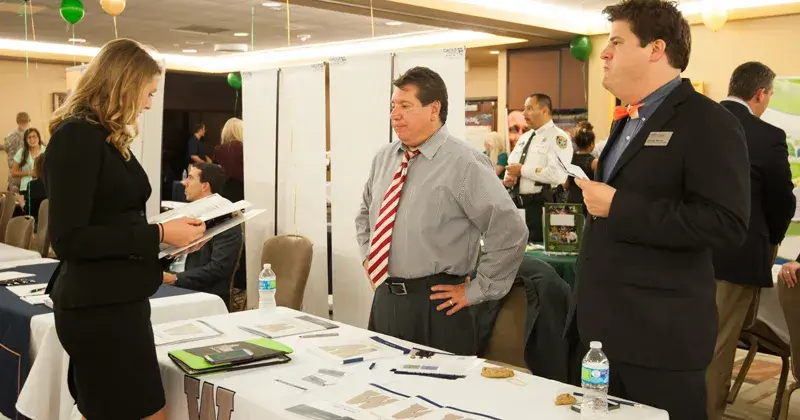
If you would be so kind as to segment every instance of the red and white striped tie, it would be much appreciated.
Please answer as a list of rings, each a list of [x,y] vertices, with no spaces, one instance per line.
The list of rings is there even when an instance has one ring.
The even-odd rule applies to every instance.
[[[409,162],[420,153],[416,151],[405,151],[400,166],[396,172],[392,181],[384,196],[373,235],[368,256],[368,275],[374,290],[388,278],[388,260],[394,223],[401,194],[408,170]]]

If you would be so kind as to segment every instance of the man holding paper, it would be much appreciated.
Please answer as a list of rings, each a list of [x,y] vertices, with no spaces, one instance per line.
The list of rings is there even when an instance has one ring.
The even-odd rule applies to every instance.
[[[585,228],[578,263],[580,267],[575,288],[575,307],[580,342],[601,341],[611,364],[609,393],[668,411],[670,418],[686,420],[706,419],[705,371],[713,355],[716,340],[717,316],[712,249],[740,245],[746,236],[750,212],[750,166],[744,133],[737,119],[721,106],[695,90],[690,80],[679,77],[689,64],[691,41],[689,24],[673,2],[657,0],[624,0],[603,10],[611,24],[608,43],[599,56],[604,62],[603,87],[629,106],[616,108],[608,144],[597,164],[597,182],[578,179],[590,217]]]
[[[215,235],[199,249],[186,256],[185,271],[178,273],[163,272],[163,283],[217,295],[228,305],[229,299],[229,285],[239,260],[243,244],[242,231],[238,226]],[[221,193],[225,183],[225,171],[218,165],[207,163],[195,163],[191,167],[188,177],[183,181],[187,200],[191,202]]]
[[[552,102],[549,96],[541,93],[534,93],[525,102],[524,116],[531,130],[521,136],[509,158],[503,185],[512,188],[512,197],[518,209],[525,209],[525,218],[529,233],[529,241],[541,243],[544,239],[542,228],[544,202],[553,202],[553,187],[565,183],[568,177],[563,164],[569,164],[573,154],[573,147],[568,134],[554,124],[552,118]]]

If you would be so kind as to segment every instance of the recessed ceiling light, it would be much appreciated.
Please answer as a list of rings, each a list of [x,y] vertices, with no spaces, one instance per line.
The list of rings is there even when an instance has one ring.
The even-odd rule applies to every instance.
[[[271,1],[267,1],[262,3],[262,6],[266,7],[275,8],[280,8],[282,5],[282,3]]]
[[[249,36],[249,33],[245,32],[237,32],[233,34],[236,37],[244,37]]]
[[[190,45],[203,45],[204,43],[204,41],[185,41],[185,44]]]
[[[185,53],[197,53],[197,50],[195,49],[183,49],[182,52]]]
[[[385,23],[385,24],[389,26],[399,26],[403,24],[403,22],[395,21],[389,21]]]
[[[500,54],[500,51],[496,50],[489,51],[490,54],[496,55]]]
[[[88,42],[84,39],[80,38],[70,38],[68,41],[72,43],[76,43],[81,44],[79,43],[84,43]]]
[[[297,38],[304,42],[311,38],[311,35],[309,34],[299,34],[301,35],[297,35]]]

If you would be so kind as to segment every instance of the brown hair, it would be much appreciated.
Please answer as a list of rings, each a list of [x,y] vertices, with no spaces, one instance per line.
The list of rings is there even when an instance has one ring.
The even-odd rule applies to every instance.
[[[143,46],[137,42],[129,39],[117,39],[107,43],[92,60],[78,80],[76,87],[60,108],[55,111],[49,125],[50,132],[54,133],[62,122],[70,118],[80,118],[105,127],[111,132],[107,139],[123,156],[126,160],[130,159],[130,153],[128,148],[138,134],[138,119],[144,87],[156,76],[162,74],[162,70],[157,62]]]
[[[603,9],[603,13],[607,16],[609,22],[622,21],[629,22],[632,33],[639,38],[642,47],[659,39],[663,40],[666,44],[666,54],[670,65],[674,68],[684,71],[688,66],[691,50],[691,33],[689,23],[678,9],[676,2],[661,0],[624,0],[616,4],[608,6]]]
[[[753,61],[742,64],[733,71],[729,84],[728,95],[746,100],[750,100],[762,89],[768,91],[773,88],[773,82],[777,74],[767,66],[762,63]]]
[[[34,160],[34,164],[31,173],[32,178],[43,178],[44,174],[44,168],[45,156],[46,152],[44,153],[40,153]]]
[[[393,83],[396,88],[401,88],[407,85],[414,85],[418,87],[417,98],[423,106],[427,106],[437,100],[440,104],[439,118],[441,123],[445,125],[448,114],[448,96],[446,84],[438,73],[426,67],[415,67],[410,69],[396,79]]]

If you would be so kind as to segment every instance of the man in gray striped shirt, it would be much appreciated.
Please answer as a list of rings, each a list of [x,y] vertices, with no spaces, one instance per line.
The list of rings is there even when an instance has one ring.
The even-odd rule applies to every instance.
[[[384,146],[373,160],[369,178],[364,188],[361,210],[356,219],[357,237],[368,276],[376,287],[369,325],[371,330],[458,354],[474,354],[477,350],[472,315],[465,307],[501,298],[508,293],[521,263],[529,231],[486,156],[463,141],[450,135],[446,127],[448,104],[446,87],[441,77],[429,68],[415,67],[396,79],[392,103],[391,123],[400,141]],[[399,182],[395,179],[407,150],[411,155],[396,208],[388,246],[388,278],[376,280],[369,270],[387,264],[380,259],[380,240],[373,240],[376,223],[387,216],[381,210],[387,190]],[[484,252],[478,265],[481,236],[484,240]],[[472,280],[466,276],[477,264],[477,273]],[[381,225],[379,238],[384,238],[385,228]]]

